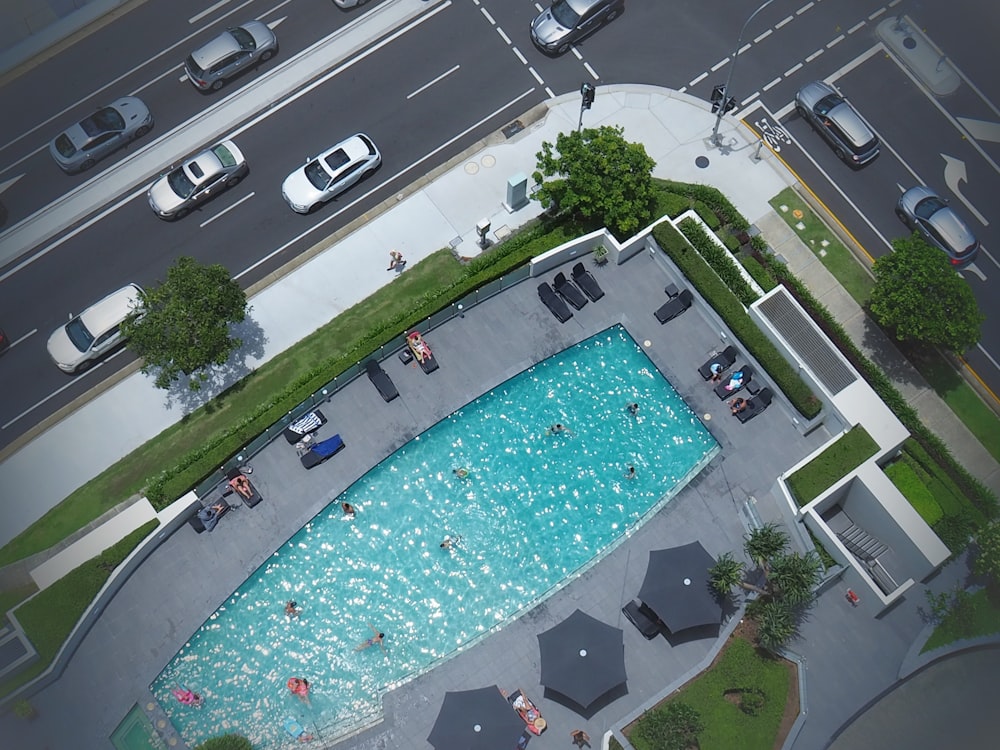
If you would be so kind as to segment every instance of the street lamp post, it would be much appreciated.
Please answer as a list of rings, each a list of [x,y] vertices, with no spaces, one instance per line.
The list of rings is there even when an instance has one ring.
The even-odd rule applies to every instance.
[[[719,137],[719,129],[722,118],[726,112],[726,103],[730,100],[729,92],[736,64],[742,43],[743,36],[750,22],[762,11],[775,0],[765,0],[747,19],[740,31],[730,67],[725,84],[722,90],[722,96],[716,114],[716,118],[712,134],[712,142],[717,146],[721,145]]]

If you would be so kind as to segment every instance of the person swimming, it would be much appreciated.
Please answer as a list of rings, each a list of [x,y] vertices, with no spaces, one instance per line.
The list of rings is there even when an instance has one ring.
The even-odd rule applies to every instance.
[[[385,647],[383,641],[385,637],[384,633],[379,631],[374,628],[370,622],[368,624],[373,633],[373,636],[363,641],[355,647],[354,651],[360,651],[365,650],[377,644],[385,651]]]
[[[454,537],[450,535],[446,535],[443,540],[440,544],[440,548],[445,549],[451,549],[463,538],[459,535],[455,535]]]
[[[284,612],[288,617],[292,618],[296,618],[302,613],[302,609],[298,607],[297,602],[293,600],[291,600],[286,603],[285,607]]]
[[[174,697],[183,705],[197,707],[201,707],[204,701],[203,697],[189,689],[183,688],[178,686],[171,691]]]
[[[294,677],[290,677],[286,684],[290,691],[308,705],[311,705],[309,697],[310,686],[307,678]]]
[[[453,473],[459,478],[463,479],[469,477],[469,470],[463,467],[458,467],[460,468],[453,469]]]
[[[351,517],[355,516],[356,512],[355,508],[349,503],[345,501],[346,502],[342,502],[341,506],[344,514]]]
[[[573,435],[572,431],[561,423],[556,423],[547,428],[546,434],[551,435],[566,434]]]
[[[631,403],[627,408],[628,412],[633,416],[637,416],[639,409],[639,403]]]

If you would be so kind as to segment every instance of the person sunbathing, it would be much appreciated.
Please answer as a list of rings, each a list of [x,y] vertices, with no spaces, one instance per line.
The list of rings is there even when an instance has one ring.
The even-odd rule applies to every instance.
[[[209,507],[203,508],[198,512],[198,517],[206,531],[212,531],[217,524],[220,517],[229,507],[226,503],[219,501]]]
[[[747,407],[747,400],[741,397],[737,397],[729,402],[731,409],[731,413],[734,415],[745,410]]]
[[[730,380],[724,388],[729,391],[736,390],[742,387],[744,380],[744,375],[742,371],[738,371],[732,375]]]
[[[253,497],[253,489],[247,477],[241,473],[229,480],[229,485],[243,497],[249,499]]]
[[[423,362],[427,358],[433,355],[427,343],[422,338],[419,333],[413,333],[408,338],[408,343],[414,354],[419,362]]]

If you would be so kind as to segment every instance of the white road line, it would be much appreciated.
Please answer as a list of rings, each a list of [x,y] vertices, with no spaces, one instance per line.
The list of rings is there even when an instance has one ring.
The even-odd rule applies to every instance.
[[[710,68],[711,72],[716,72],[730,62],[730,58],[728,57],[720,61]]]
[[[545,85],[545,83],[541,76],[536,72],[532,65],[527,68],[534,78],[535,78],[539,85]]]
[[[759,95],[759,92],[755,92],[741,102],[741,109],[747,105],[751,102],[757,99]]]
[[[777,77],[761,88],[765,92],[776,86],[782,81],[782,77]]]
[[[571,49],[572,52],[577,59],[577,60],[582,61],[583,59],[582,53],[578,50],[576,46],[572,46]]]
[[[493,18],[485,7],[480,6],[480,10],[481,12],[491,25],[496,25],[495,19]]]
[[[814,6],[815,4],[814,2],[810,2],[796,11],[796,15],[800,15],[804,13]]]
[[[183,69],[183,65],[180,64],[165,71],[160,75],[152,79],[129,94],[134,96],[166,77],[175,73],[179,69]],[[187,80],[186,72],[180,79],[182,82]]]
[[[599,80],[600,77],[588,62],[585,62],[584,65],[585,68],[591,75],[595,80]]]
[[[981,343],[977,343],[977,347],[981,352],[994,366],[996,368],[1000,371],[1000,365],[994,357],[983,347]]]
[[[857,24],[849,29],[847,33],[850,35],[862,28],[866,25],[866,21],[862,21]]]
[[[789,77],[803,67],[803,63],[799,63],[794,66],[786,71],[783,75],[785,78]]]
[[[754,45],[759,43],[773,33],[773,29],[769,29],[754,39],[753,41]]]
[[[878,43],[848,62],[825,79],[829,83],[834,83],[842,77],[859,67],[877,54],[886,52],[884,45]]]
[[[516,104],[536,90],[531,88],[495,110],[422,157],[399,171],[381,183],[342,208],[305,231],[234,276],[234,278],[239,279],[284,251],[323,225],[334,220],[341,214],[412,170],[416,169],[424,162],[477,128]]]
[[[845,35],[842,34],[832,40],[828,44],[827,42],[826,48],[829,49],[833,47],[845,39]]]
[[[751,48],[751,43],[747,43],[739,49],[736,55],[743,54]]]
[[[544,90],[545,90],[549,99],[552,99],[557,98],[552,90],[552,89],[546,86]]]
[[[9,348],[13,348],[27,339],[38,332],[38,329],[33,329],[20,337],[9,344]]]
[[[873,21],[882,15],[887,11],[884,7],[877,10],[868,16],[868,21]]]
[[[682,86],[677,92],[682,94],[687,92],[687,86]]]
[[[892,0],[888,3],[888,7],[894,7],[899,4],[903,0]]]
[[[526,65],[529,63],[525,57],[516,46],[512,46],[512,50],[518,58],[522,64]]]
[[[451,68],[422,86],[412,92],[406,96],[407,100],[411,99],[445,78],[460,68],[460,64],[456,64]]]
[[[505,42],[508,46],[512,44],[512,40],[506,34],[501,27],[497,26],[496,28],[497,32]]]
[[[706,71],[688,83],[688,87],[693,87],[708,77],[708,73]]]
[[[980,253],[984,254],[1000,269],[1000,263],[981,243],[980,248]]]
[[[805,58],[806,63],[810,63],[820,56],[825,52],[825,48],[821,48]]]
[[[793,16],[789,16],[784,19],[775,25],[774,30],[778,30],[789,23],[793,20]]]
[[[221,0],[203,11],[188,19],[188,23],[192,25],[197,23],[201,20],[227,4],[231,1],[229,0]]]
[[[203,228],[217,219],[220,218],[247,200],[255,196],[255,192],[252,192],[203,222],[199,226]]]
[[[780,122],[795,109],[795,102],[790,102],[771,114],[775,118],[776,122]]]
[[[544,10],[543,6],[536,2],[537,3],[534,3],[536,9],[540,14]]]

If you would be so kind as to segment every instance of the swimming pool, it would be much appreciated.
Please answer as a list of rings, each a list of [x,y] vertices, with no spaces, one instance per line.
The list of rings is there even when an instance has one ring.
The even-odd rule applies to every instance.
[[[717,443],[622,327],[614,327],[534,366],[473,401],[410,442],[367,473],[280,548],[199,629],[150,687],[190,746],[223,731],[240,731],[260,749],[288,744],[282,724],[290,715],[327,740],[377,717],[382,694],[504,624],[558,588],[609,551],[632,528],[669,499],[717,453]],[[177,683],[206,697],[202,708],[180,706],[170,695]],[[285,681],[295,675],[311,682],[311,707],[291,695]],[[372,634],[368,624],[386,633],[385,646],[356,651],[354,647]],[[282,607],[291,598],[304,610],[299,618],[287,619]],[[445,534],[462,537],[451,550],[439,547]],[[358,509],[353,520],[341,511],[342,500]],[[546,427],[561,423],[567,431],[552,435]],[[641,405],[635,417],[625,408],[632,402]],[[452,472],[457,467],[469,471],[463,479]],[[634,466],[635,478],[624,476]]]

